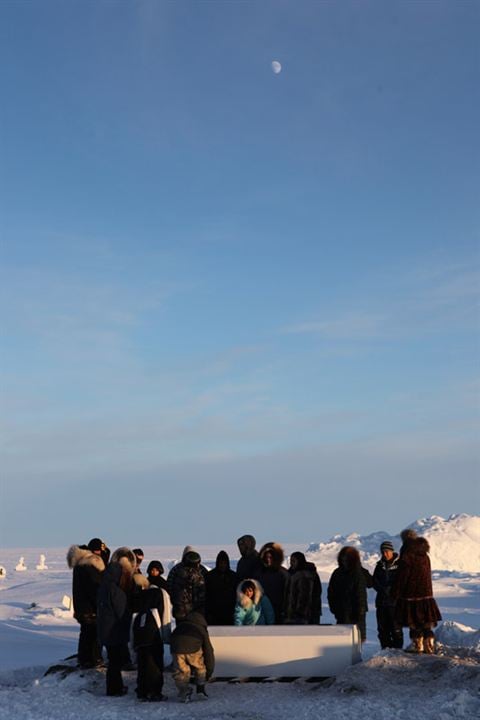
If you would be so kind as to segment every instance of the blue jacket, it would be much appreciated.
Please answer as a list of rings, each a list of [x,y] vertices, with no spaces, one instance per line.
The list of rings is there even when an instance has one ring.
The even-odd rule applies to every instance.
[[[257,580],[251,580],[255,585],[255,592],[253,598],[249,598],[241,591],[241,587],[244,581],[237,587],[237,600],[234,612],[234,625],[240,626],[243,625],[271,625],[275,624],[275,614],[271,602],[263,593],[263,589],[261,585]]]

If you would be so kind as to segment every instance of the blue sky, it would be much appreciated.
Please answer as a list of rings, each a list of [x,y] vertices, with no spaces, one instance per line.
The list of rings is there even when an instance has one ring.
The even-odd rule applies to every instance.
[[[5,545],[61,545],[99,535],[114,543],[227,543],[247,531],[262,539],[306,542],[349,531],[397,530],[422,515],[479,511],[479,282],[480,182],[479,5],[465,2],[51,2],[5,2],[0,5],[1,115],[1,281],[3,461],[0,542]],[[270,69],[274,58],[283,64],[279,76]]]

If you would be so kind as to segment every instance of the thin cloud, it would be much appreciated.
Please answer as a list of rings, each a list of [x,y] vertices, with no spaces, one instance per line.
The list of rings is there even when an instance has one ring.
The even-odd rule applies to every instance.
[[[285,327],[281,332],[285,334],[314,334],[336,339],[348,339],[357,338],[361,339],[378,337],[382,335],[385,318],[379,315],[364,313],[351,313],[339,317],[328,320],[316,320],[303,322]]]
[[[288,325],[281,329],[281,334],[317,336],[339,341],[401,340],[427,333],[473,330],[479,331],[480,272],[474,259],[471,264],[461,263],[426,268],[396,278],[388,289],[369,287],[368,302],[362,298],[357,300],[353,297],[350,302],[356,305],[356,310],[337,312],[333,308],[327,313]]]

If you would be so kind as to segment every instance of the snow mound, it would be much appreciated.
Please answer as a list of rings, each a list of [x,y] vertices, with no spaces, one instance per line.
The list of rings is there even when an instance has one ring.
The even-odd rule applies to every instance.
[[[433,570],[472,573],[480,573],[480,517],[464,514],[452,514],[447,519],[434,515],[428,518],[418,519],[407,527],[414,529],[418,534],[427,538],[430,544],[430,557]],[[397,550],[401,547],[400,532],[395,536],[383,531],[378,531],[371,534],[362,536],[354,532],[347,535],[336,535],[326,542],[312,543],[307,549],[308,559],[316,564],[317,568],[330,573],[337,565],[337,554],[344,545],[352,545],[358,549],[364,566],[372,568],[379,558],[379,546],[385,540],[391,541]]]
[[[476,630],[468,626],[452,621],[444,621],[438,628],[435,633],[437,643],[456,648],[468,648],[480,653],[480,630]]]

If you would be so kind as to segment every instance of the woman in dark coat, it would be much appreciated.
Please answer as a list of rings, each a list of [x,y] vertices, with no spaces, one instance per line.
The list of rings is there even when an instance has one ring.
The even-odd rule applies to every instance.
[[[236,598],[236,591],[238,582],[236,573],[230,569],[230,563],[228,554],[222,550],[217,555],[215,568],[210,571],[206,578],[206,617],[208,625],[232,625]]]
[[[285,622],[289,624],[316,624],[320,623],[321,607],[321,582],[314,564],[306,561],[305,555],[301,552],[293,552],[290,558],[290,582],[287,590],[286,601],[286,615]]]
[[[285,604],[290,582],[290,576],[288,572],[282,565],[284,558],[284,554],[283,549],[280,544],[273,542],[269,542],[262,547],[259,554],[260,556],[261,564],[255,578],[259,581],[263,588],[265,594],[270,601],[273,607],[275,615],[275,624],[283,624],[285,617]]]
[[[121,562],[111,562],[103,574],[98,593],[97,604],[97,625],[99,644],[107,646],[108,666],[106,676],[106,695],[117,696],[125,694],[128,690],[123,684],[121,670],[124,659],[124,648],[128,644],[132,614],[129,605],[129,585],[131,578]]]
[[[366,580],[361,564],[359,552],[354,547],[346,546],[341,549],[337,559],[339,567],[332,573],[328,588],[328,600],[330,610],[335,617],[338,624],[357,624],[360,631],[362,642],[366,640],[366,621],[367,603]]]
[[[430,548],[427,540],[422,537],[413,537],[404,542],[394,585],[392,591],[392,596],[396,600],[395,613],[395,619],[401,626],[409,627],[412,644],[412,650],[419,653],[424,652],[430,654],[434,652],[434,637],[433,628],[442,618],[438,607],[433,595],[430,560],[428,554]]]

